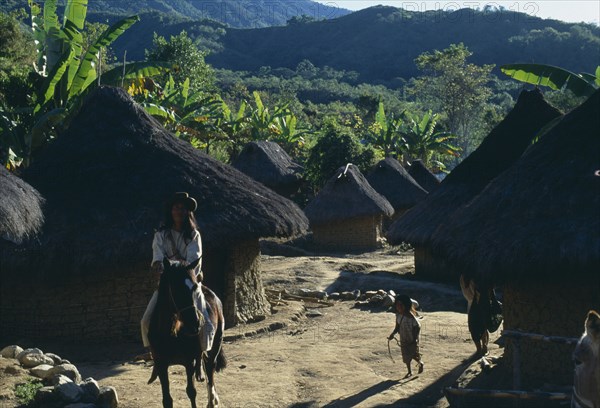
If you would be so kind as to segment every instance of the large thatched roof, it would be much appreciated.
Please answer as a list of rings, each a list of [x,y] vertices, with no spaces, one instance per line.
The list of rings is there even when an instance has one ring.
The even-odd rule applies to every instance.
[[[43,223],[44,218],[42,210],[43,199],[36,189],[8,171],[4,167],[0,166],[0,239],[4,238],[15,243],[19,243],[37,234]]]
[[[23,176],[47,199],[46,225],[43,230],[40,250],[43,256],[56,261],[57,265],[75,266],[81,263],[92,266],[100,262],[105,269],[108,262],[150,259],[150,247],[153,231],[163,219],[163,204],[175,191],[187,191],[199,201],[196,213],[205,249],[227,246],[235,242],[266,236],[290,236],[307,230],[308,222],[300,208],[237,170],[210,157],[170,134],[119,88],[102,87],[91,94],[65,133],[49,146]]]
[[[372,215],[382,215],[393,216],[394,209],[387,199],[375,191],[369,184],[358,168],[351,164],[339,168],[318,194],[307,206],[304,210],[309,220],[311,225],[316,225]]]
[[[484,191],[436,234],[434,244],[478,280],[490,280],[496,283],[526,279],[546,280],[556,276],[567,281],[585,274],[600,292],[600,145],[600,91],[596,91],[584,104],[567,115],[537,143],[528,149],[520,160],[488,185]]]
[[[392,158],[386,158],[375,165],[371,172],[367,176],[367,180],[373,188],[387,199],[396,211],[405,210],[412,207],[427,196],[427,192],[414,180],[396,159]]]
[[[394,244],[404,241],[419,245],[428,244],[438,226],[452,217],[454,212],[473,198],[495,177],[515,162],[522,154],[546,123],[561,115],[559,111],[547,104],[538,90],[523,91],[519,97],[515,106],[502,122],[495,127],[476,150],[461,162],[425,200],[415,206],[393,224],[388,231],[388,240]]]
[[[297,163],[293,162],[291,158],[277,143],[269,141],[253,141],[246,145],[238,157],[232,164],[235,168],[268,187],[276,191],[280,189],[286,190],[288,186],[298,187],[302,177],[303,167]]]
[[[423,164],[422,160],[418,159],[411,162],[407,169],[410,176],[425,190],[430,193],[436,189],[440,184],[440,180]]]

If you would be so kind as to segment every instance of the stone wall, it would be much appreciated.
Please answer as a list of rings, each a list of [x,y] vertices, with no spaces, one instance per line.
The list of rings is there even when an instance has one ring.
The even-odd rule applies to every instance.
[[[352,250],[364,250],[375,249],[380,243],[382,232],[382,218],[380,215],[357,218],[336,222],[311,226],[313,233],[313,239],[315,244],[327,249]]]
[[[551,336],[558,336],[579,338],[584,330],[584,323],[588,310],[600,308],[600,288],[595,284],[568,282],[569,274],[565,273],[565,282],[559,283],[538,282],[534,284],[506,285],[503,289],[504,329],[517,330]],[[522,339],[521,342],[521,362],[520,366],[523,384],[533,386],[540,385],[545,383],[563,385],[572,384],[574,367],[571,356],[575,346]],[[507,340],[504,357],[511,370],[513,366],[514,340]]]
[[[12,339],[45,340],[70,338],[92,342],[99,342],[107,340],[140,340],[140,321],[156,284],[152,278],[147,264],[141,264],[126,270],[115,270],[99,274],[83,274],[43,281],[3,279],[0,288],[0,338],[7,341]]]

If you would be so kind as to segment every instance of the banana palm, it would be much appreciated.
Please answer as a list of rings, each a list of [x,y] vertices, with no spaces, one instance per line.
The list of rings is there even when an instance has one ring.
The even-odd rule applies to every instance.
[[[97,84],[97,64],[100,50],[113,42],[130,27],[140,19],[137,15],[119,21],[102,33],[96,41],[86,49],[82,32],[86,21],[88,0],[67,0],[63,17],[61,22],[57,13],[57,0],[46,0],[43,4],[43,8],[33,1],[29,0],[29,6],[31,14],[31,26],[36,46],[37,56],[34,66],[35,70],[42,78],[41,85],[33,97],[34,104],[31,111],[33,127],[21,133],[25,134],[19,154],[27,162],[33,148],[39,147],[56,135],[56,129],[67,125],[70,112],[73,112],[84,94]],[[116,84],[125,79],[139,78],[164,72],[167,68],[166,64],[131,63],[125,68],[119,67],[102,74],[101,81],[108,84]]]
[[[401,150],[403,140],[400,131],[403,122],[401,118],[394,118],[393,114],[388,117],[386,115],[383,102],[379,102],[378,110],[377,110],[374,123],[368,128],[368,142],[374,146],[377,149],[383,152],[385,157],[389,157],[393,155],[398,155]]]
[[[195,148],[208,148],[209,141],[221,132],[218,126],[219,121],[222,116],[223,101],[218,97],[206,96],[199,92],[190,93],[190,81],[187,77],[183,83],[176,84],[173,78],[170,74],[167,83],[162,87],[152,80],[142,79],[132,82],[128,88],[128,92],[135,98],[146,111],[162,122],[165,127],[172,131],[178,136],[188,140]]]
[[[430,110],[421,118],[415,114],[407,112],[404,113],[404,122],[402,126],[401,131],[403,142],[402,150],[405,160],[421,159],[426,165],[430,164],[433,153],[458,157],[461,149],[451,144],[451,141],[457,137],[448,132],[436,130],[438,114],[432,114]]]

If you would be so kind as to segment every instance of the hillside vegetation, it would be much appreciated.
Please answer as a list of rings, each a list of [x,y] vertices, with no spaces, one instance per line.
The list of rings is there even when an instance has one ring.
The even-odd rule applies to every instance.
[[[223,48],[207,57],[207,62],[218,68],[255,71],[264,66],[294,68],[305,58],[317,66],[329,66],[339,70],[357,71],[365,82],[389,81],[397,77],[408,79],[418,74],[413,60],[424,51],[441,50],[454,43],[464,43],[473,53],[473,63],[499,65],[518,62],[542,62],[563,67],[576,72],[593,72],[600,59],[600,28],[591,25],[566,23],[555,20],[546,20],[520,13],[502,10],[484,12],[467,9],[450,12],[411,12],[391,7],[376,6],[333,20],[251,30],[229,29],[223,39]]]
[[[249,28],[283,25],[294,16],[306,15],[316,19],[328,19],[347,14],[351,11],[307,0],[284,1],[280,0],[244,0],[243,2],[236,0],[90,0],[88,6],[88,11],[92,21],[97,20],[98,16],[120,16],[156,12],[168,14],[170,18],[180,18],[196,20],[210,19],[222,22],[232,27]],[[8,11],[18,8],[27,8],[27,0],[3,0],[0,5],[0,10]]]

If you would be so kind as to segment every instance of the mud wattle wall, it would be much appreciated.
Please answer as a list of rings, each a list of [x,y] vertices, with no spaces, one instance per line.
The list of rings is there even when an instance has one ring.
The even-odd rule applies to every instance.
[[[362,217],[312,226],[313,238],[315,244],[328,249],[353,250],[366,250],[376,248],[380,243],[382,232],[382,216],[374,216]]]
[[[157,284],[149,270],[149,261],[125,269],[106,271],[99,274],[81,274],[36,280],[20,279],[0,275],[0,341],[5,342],[20,340],[32,341],[39,340],[61,340],[84,341],[90,343],[108,341],[139,341],[141,345],[140,322],[148,302]],[[270,306],[266,297],[260,274],[260,253],[258,240],[251,240],[226,248],[205,252],[203,262],[204,282],[217,293],[223,303],[227,327],[260,318],[270,314]]]
[[[504,301],[503,305],[504,319],[504,329],[517,330],[549,336],[580,337],[584,330],[584,323],[588,310],[600,308],[600,289],[597,283],[580,283],[568,282],[568,274],[562,283],[539,282],[535,284],[507,285],[503,287]],[[521,360],[520,366],[523,384],[539,385],[544,383],[569,385],[573,383],[574,364],[571,356],[575,346],[523,339],[520,340]],[[513,357],[516,340],[508,339],[503,357],[512,371]]]
[[[270,305],[266,297],[260,273],[260,249],[258,239],[237,243],[233,247],[213,250],[205,254],[203,266],[205,284],[215,291],[223,303],[226,325],[228,327],[258,319],[270,314]]]
[[[0,287],[0,338],[5,339],[49,340],[71,338],[74,342],[83,339],[92,342],[110,340],[140,340],[140,321],[156,284],[149,271],[149,265],[145,263],[126,270],[115,270],[101,274],[65,276],[49,280],[20,280],[3,278]]]

